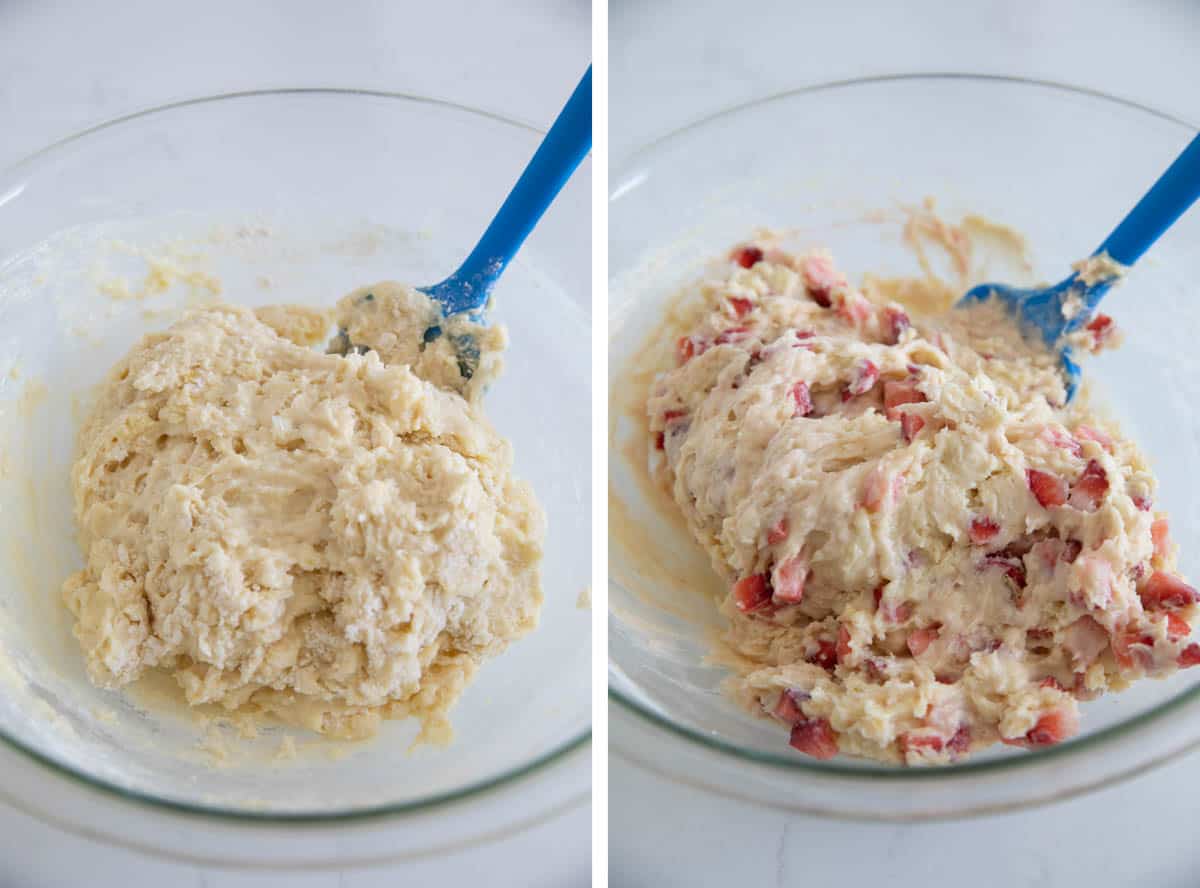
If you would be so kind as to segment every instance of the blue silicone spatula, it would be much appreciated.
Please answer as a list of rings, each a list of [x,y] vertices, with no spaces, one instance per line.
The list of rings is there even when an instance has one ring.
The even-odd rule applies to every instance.
[[[1048,346],[1058,352],[1066,382],[1068,402],[1074,395],[1079,385],[1080,369],[1063,337],[1088,323],[1097,305],[1113,284],[1116,276],[1108,276],[1088,284],[1076,273],[1048,288],[1022,289],[999,283],[984,283],[973,288],[960,300],[960,305],[995,298],[999,298],[1016,320],[1026,328],[1037,331]],[[1151,247],[1200,196],[1200,136],[1197,136],[1092,255],[1106,255],[1121,266],[1131,266]],[[1068,301],[1083,307],[1069,316],[1063,310]]]
[[[454,273],[439,283],[419,289],[441,305],[443,318],[466,313],[474,320],[482,319],[492,288],[558,193],[590,150],[592,141],[591,112],[591,69],[590,65],[527,166],[474,248]],[[470,375],[478,360],[478,351],[466,336],[455,342],[465,375]],[[441,334],[441,328],[434,326],[425,331],[425,341],[431,341]]]

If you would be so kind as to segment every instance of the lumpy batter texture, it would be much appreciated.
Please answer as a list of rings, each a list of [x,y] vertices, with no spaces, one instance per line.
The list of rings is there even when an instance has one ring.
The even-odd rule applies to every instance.
[[[125,686],[153,668],[174,674],[189,702],[263,711],[329,736],[369,736],[381,719],[418,715],[433,734],[481,661],[535,626],[541,600],[539,572],[545,518],[529,487],[511,476],[511,446],[492,429],[474,399],[482,378],[463,379],[441,345],[419,348],[432,305],[422,294],[401,285],[383,284],[355,292],[338,306],[338,324],[355,332],[381,329],[371,318],[390,318],[392,351],[358,348],[343,356],[305,348],[325,327],[310,311],[222,306],[193,312],[164,333],[147,336],[112,371],[81,433],[73,483],[84,566],[63,589],[93,682],[106,687]],[[481,332],[486,368],[499,369],[487,345],[502,344],[502,332]]]
[[[1166,517],[1153,510],[1155,482],[1136,446],[1079,403],[1064,408],[1064,386],[1051,354],[1026,342],[999,306],[985,304],[927,319],[911,317],[900,304],[875,304],[851,286],[824,251],[797,255],[746,244],[699,286],[700,320],[676,345],[676,367],[655,382],[647,411],[664,478],[695,537],[728,582],[726,656],[737,668],[730,690],[747,706],[790,730],[791,746],[821,759],[842,753],[911,764],[949,762],[998,741],[1028,748],[1060,742],[1078,729],[1077,701],[1200,662],[1200,646],[1188,640],[1198,594],[1178,577]],[[1112,334],[1111,320],[1098,315],[1077,345],[1101,349]]]

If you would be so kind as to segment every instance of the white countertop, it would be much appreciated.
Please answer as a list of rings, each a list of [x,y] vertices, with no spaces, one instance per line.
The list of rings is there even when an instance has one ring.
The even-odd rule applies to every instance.
[[[610,138],[613,158],[698,117],[749,99],[804,85],[858,76],[925,71],[955,71],[1027,76],[1084,85],[1142,102],[1200,122],[1200,4],[1186,0],[1059,0],[1039,3],[992,0],[806,3],[771,0],[740,4],[685,0],[612,0],[610,18]],[[943,824],[868,825],[787,815],[734,802],[665,782],[614,756],[610,763],[610,883],[623,888],[686,886],[858,885],[917,886],[1194,886],[1200,883],[1200,855],[1195,842],[1195,787],[1200,785],[1200,756],[1193,755],[1135,780],[1075,800],[1023,813]]]
[[[179,99],[254,88],[297,86],[359,87],[425,94],[478,106],[546,127],[590,60],[590,8],[587,0],[505,0],[504,4],[446,0],[430,3],[206,0],[202,3],[125,0],[119,3],[6,0],[0,3],[0,168],[54,140],[114,116]],[[0,805],[0,886],[125,886],[136,873],[139,884],[308,888],[479,883],[482,873],[488,885],[572,886],[588,884],[590,871],[590,813],[584,806],[507,840],[451,857],[388,868],[318,873],[237,872],[168,863],[70,836]],[[334,844],[336,835],[313,839]]]

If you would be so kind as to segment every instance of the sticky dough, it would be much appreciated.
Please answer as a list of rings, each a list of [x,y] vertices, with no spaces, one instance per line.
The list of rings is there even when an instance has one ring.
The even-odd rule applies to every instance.
[[[676,345],[676,367],[656,380],[647,408],[662,479],[730,591],[720,605],[728,623],[720,658],[735,665],[728,689],[753,712],[781,723],[798,750],[823,758],[840,753],[911,764],[950,762],[998,741],[1026,747],[1057,743],[1077,730],[1077,701],[1200,662],[1200,646],[1187,640],[1197,594],[1177,577],[1165,516],[1153,511],[1154,480],[1137,448],[1082,402],[1063,408],[1064,386],[1050,353],[1026,342],[995,304],[912,319],[899,304],[874,304],[849,285],[824,251],[799,255],[748,245],[715,265],[695,289],[696,323]]]
[[[126,685],[150,669],[173,673],[189,702],[261,711],[332,736],[359,737],[374,733],[381,718],[420,716],[431,738],[445,728],[444,716],[481,662],[536,626],[541,599],[539,572],[545,518],[529,486],[511,476],[511,446],[490,427],[476,399],[484,383],[498,371],[503,331],[477,329],[485,371],[469,381],[460,376],[447,343],[418,347],[433,308],[426,296],[401,285],[383,284],[357,291],[338,304],[338,325],[372,348],[341,356],[302,347],[321,337],[329,322],[301,309],[220,306],[193,312],[164,333],[146,336],[112,371],[82,432],[72,476],[80,541],[87,565],[66,582],[64,593],[92,680],[105,688]]]

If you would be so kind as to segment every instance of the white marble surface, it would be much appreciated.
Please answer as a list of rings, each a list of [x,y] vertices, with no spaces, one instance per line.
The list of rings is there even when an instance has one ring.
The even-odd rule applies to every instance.
[[[591,57],[589,0],[506,0],[505,4],[456,0],[384,2],[276,2],[128,0],[119,3],[0,0],[0,167],[51,141],[111,117],[173,100],[242,89],[291,86],[361,87],[422,93],[482,107],[547,126]],[[384,869],[315,873],[236,872],[167,863],[69,836],[0,805],[0,886],[124,886],[136,875],[139,884],[313,888],[407,884],[549,886],[585,885],[590,873],[590,814],[584,807],[508,840],[449,858]],[[335,834],[313,840],[337,843]]]
[[[1156,106],[1200,122],[1200,5],[1190,0],[1054,0],[992,0],[807,3],[766,0],[749,4],[678,0],[613,0],[611,5],[610,142],[614,158],[701,115],[762,95],[812,83],[865,75],[923,71],[962,71],[1029,76],[1085,85]],[[853,824],[765,811],[664,782],[614,756],[610,764],[610,881],[620,887],[838,885],[1107,886],[1193,886],[1200,883],[1200,853],[1194,841],[1200,756],[1192,756],[1133,781],[1079,799],[1024,813],[952,823],[903,826]]]

